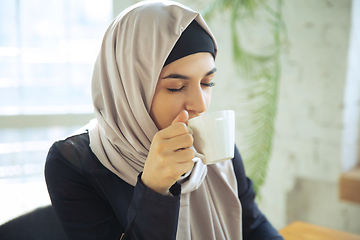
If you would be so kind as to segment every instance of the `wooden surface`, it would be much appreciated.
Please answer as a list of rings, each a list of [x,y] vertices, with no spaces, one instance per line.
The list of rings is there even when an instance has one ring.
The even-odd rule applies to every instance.
[[[360,235],[358,235],[337,230],[332,229],[311,224],[299,221],[297,221],[290,224],[278,232],[283,236],[285,240],[360,240]]]
[[[340,191],[339,190],[340,195],[340,199],[343,200],[350,201],[355,203],[360,204],[360,167],[357,167],[348,172],[342,174],[340,178],[340,187],[339,185]]]

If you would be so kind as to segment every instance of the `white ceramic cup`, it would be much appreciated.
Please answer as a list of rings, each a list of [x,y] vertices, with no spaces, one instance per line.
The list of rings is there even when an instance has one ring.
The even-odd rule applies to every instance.
[[[223,161],[231,159],[234,157],[235,131],[235,114],[233,110],[223,110],[225,111],[220,111],[208,113],[191,119],[188,122],[188,127],[192,130],[194,139],[194,147],[195,151],[206,156],[202,158],[202,162],[206,165],[212,164]]]

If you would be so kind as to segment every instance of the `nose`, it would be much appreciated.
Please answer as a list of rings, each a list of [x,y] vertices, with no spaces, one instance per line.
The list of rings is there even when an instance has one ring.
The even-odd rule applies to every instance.
[[[188,93],[186,97],[185,108],[188,112],[189,114],[189,118],[192,118],[200,115],[206,111],[207,107],[207,94],[202,88],[200,84],[198,85],[200,86],[192,87],[191,89]]]

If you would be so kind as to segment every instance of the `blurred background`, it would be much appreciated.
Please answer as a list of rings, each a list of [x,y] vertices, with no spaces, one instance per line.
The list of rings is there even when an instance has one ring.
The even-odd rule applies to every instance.
[[[278,230],[294,221],[299,220],[349,232],[360,234],[360,174],[358,170],[360,161],[360,119],[360,0],[293,0],[281,2],[282,20],[285,26],[279,52],[279,80],[276,86],[276,104],[272,140],[272,151],[268,160],[263,184],[259,188],[258,204],[260,208]],[[126,7],[138,2],[134,0],[32,0],[0,0],[0,224],[27,211],[50,203],[43,175],[43,167],[47,152],[53,142],[70,134],[93,118],[90,86],[92,71],[100,46],[102,37],[112,19]],[[218,71],[210,110],[234,109],[237,117],[236,141],[241,153],[246,146],[247,123],[252,121],[247,104],[249,93],[255,83],[248,80],[240,74],[233,58],[230,12],[225,11],[212,15],[208,23],[218,42],[219,51],[216,61]],[[258,11],[242,25],[240,33],[242,44],[252,51],[266,52],[273,41],[267,18],[262,11]],[[208,7],[211,1],[199,0],[181,0],[180,2],[198,11],[202,11]],[[277,6],[278,1],[267,1],[270,6]]]
[[[93,0],[0,0],[0,194],[0,223],[36,207],[50,203],[43,175],[44,163],[48,150],[54,141],[71,133],[89,121],[93,116],[90,86],[92,71],[101,43],[102,36],[113,18],[112,11],[112,0],[97,1]]]

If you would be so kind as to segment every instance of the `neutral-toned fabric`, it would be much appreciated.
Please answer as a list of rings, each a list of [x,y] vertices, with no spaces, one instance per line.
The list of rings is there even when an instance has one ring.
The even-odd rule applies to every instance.
[[[175,2],[163,1],[146,1],[135,5],[123,11],[112,23],[105,34],[100,52],[94,68],[92,87],[92,94],[96,119],[89,123],[90,141],[91,149],[103,165],[129,184],[135,186],[138,174],[142,172],[152,139],[158,130],[151,118],[149,113],[159,74],[166,59],[184,29],[195,19],[209,34],[214,40],[215,49],[216,45],[214,37],[199,13]],[[199,159],[195,159],[196,163],[187,178],[178,180],[182,186],[177,239],[241,239],[241,207],[238,197],[236,180],[231,160],[209,166],[204,166]]]

